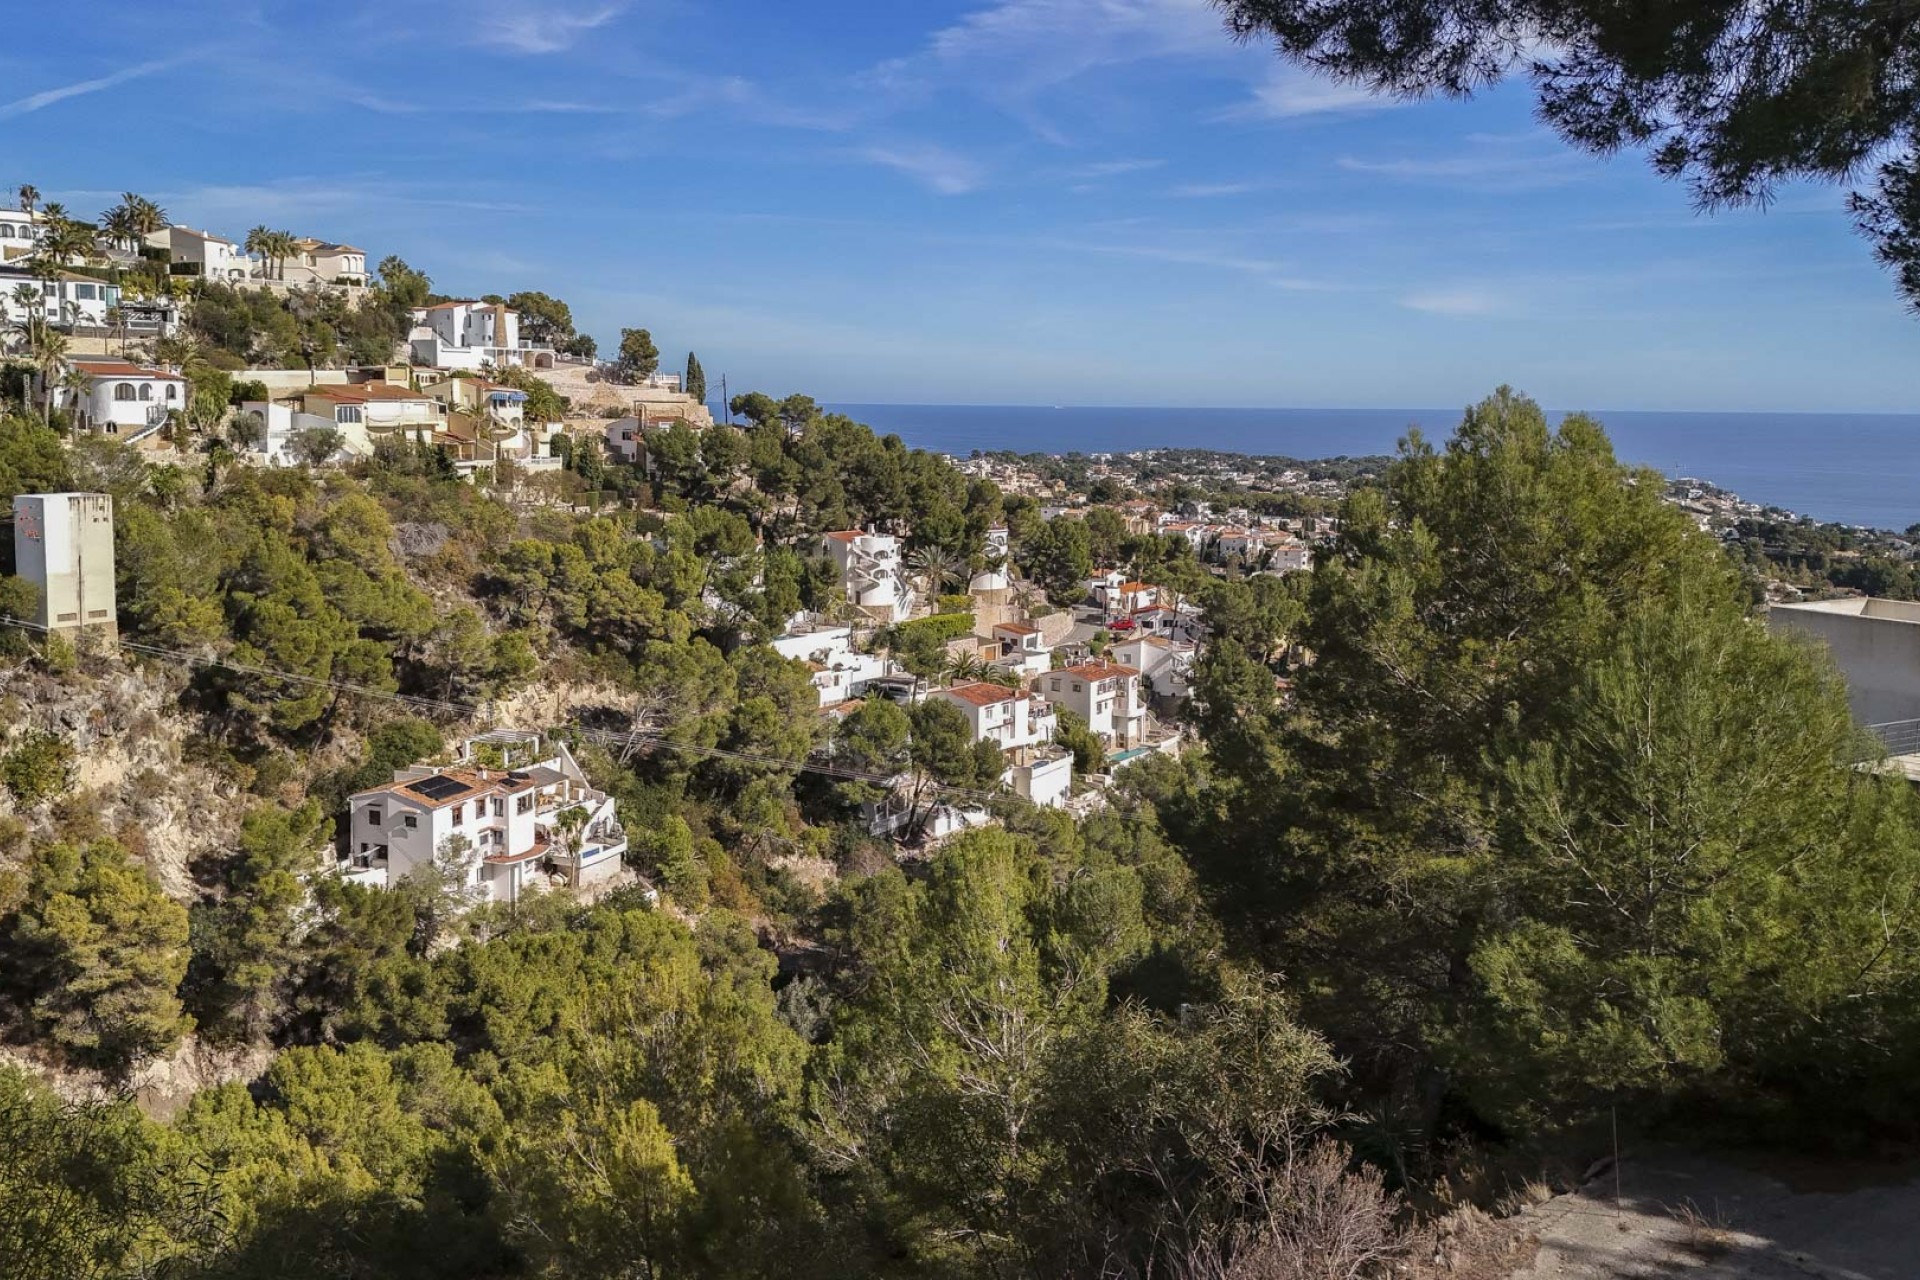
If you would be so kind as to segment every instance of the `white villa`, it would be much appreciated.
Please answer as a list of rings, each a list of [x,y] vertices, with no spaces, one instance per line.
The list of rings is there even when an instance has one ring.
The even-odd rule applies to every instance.
[[[6,262],[29,256],[34,252],[41,230],[37,219],[18,209],[0,209],[0,262]]]
[[[38,270],[0,266],[0,323],[19,323],[26,319],[30,308],[15,297],[24,286],[38,294],[37,308],[51,327],[71,330],[74,326],[106,328],[109,308],[119,307],[121,295],[119,286],[88,276],[60,269]]]
[[[852,647],[852,627],[840,626],[788,633],[772,640],[770,646],[784,657],[807,663],[823,711],[831,711],[850,701],[864,697],[871,682],[891,674],[894,668],[890,658],[881,654],[856,653]]]
[[[69,366],[87,378],[90,386],[84,393],[57,387],[52,402],[72,415],[74,429],[117,438],[124,442],[135,442],[158,432],[167,422],[170,413],[184,408],[189,390],[185,379],[171,372],[132,364],[121,359],[72,359]]]
[[[1093,733],[1105,740],[1111,750],[1126,749],[1143,744],[1147,715],[1139,690],[1140,671],[1135,667],[1098,659],[1048,673],[1035,681],[1035,688],[1048,702],[1071,709],[1084,719]]]
[[[505,367],[552,368],[556,360],[553,348],[520,341],[518,313],[502,305],[467,300],[446,302],[415,311],[409,343],[414,364],[433,368],[477,370],[485,366]]]
[[[1136,668],[1154,695],[1178,699],[1191,698],[1193,665],[1198,647],[1190,641],[1176,641],[1161,635],[1140,635],[1115,643],[1111,650],[1113,657],[1122,664]]]
[[[261,273],[262,264],[236,243],[211,233],[180,225],[172,225],[151,234],[146,240],[150,246],[167,249],[175,267],[187,263],[193,270],[181,273],[227,283],[243,282]]]
[[[898,538],[888,535],[848,530],[827,533],[823,539],[825,553],[834,561],[849,602],[881,623],[893,623],[910,617],[915,603],[915,594],[902,570]]]
[[[973,682],[930,691],[926,697],[950,703],[967,716],[974,741],[992,741],[1006,753],[1006,767],[1001,780],[1020,795],[1043,807],[1064,807],[1070,789],[1072,773],[1072,753],[1053,744],[1058,720],[1051,704],[1024,691],[984,682]]]
[[[544,748],[538,734],[499,730],[468,740],[454,766],[417,765],[397,771],[392,782],[351,796],[347,851],[338,870],[353,882],[385,888],[439,858],[464,866],[467,887],[477,901],[516,902],[523,894],[561,883],[574,887],[606,880],[619,872],[628,845],[611,797],[593,788],[563,743]]]
[[[330,243],[311,237],[302,237],[294,241],[296,256],[279,265],[278,270],[287,284],[343,284],[362,285],[367,282],[366,258],[365,251],[350,245]]]
[[[1023,678],[1045,673],[1051,666],[1051,649],[1040,629],[1027,623],[1017,622],[1000,622],[991,627],[991,640],[1000,644],[1000,656],[992,660],[992,665]]]

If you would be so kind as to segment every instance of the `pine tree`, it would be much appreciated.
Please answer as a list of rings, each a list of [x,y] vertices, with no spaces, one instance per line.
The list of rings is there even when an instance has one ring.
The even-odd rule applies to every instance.
[[[704,404],[707,398],[707,387],[704,371],[695,353],[689,352],[687,358],[683,389],[686,394],[697,402]]]

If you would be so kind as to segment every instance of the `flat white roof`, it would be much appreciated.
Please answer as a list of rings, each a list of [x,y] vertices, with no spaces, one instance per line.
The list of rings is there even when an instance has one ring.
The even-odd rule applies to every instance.
[[[1920,602],[1906,601],[1874,597],[1849,597],[1829,600],[1772,605],[1770,610],[1787,613],[1808,613],[1858,617],[1920,625]]]

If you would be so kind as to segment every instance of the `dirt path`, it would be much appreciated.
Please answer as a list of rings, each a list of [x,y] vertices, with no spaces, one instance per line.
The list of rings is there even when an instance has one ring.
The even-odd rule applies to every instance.
[[[1530,1266],[1513,1274],[1513,1280],[1621,1280],[1682,1275],[1703,1280],[1905,1280],[1920,1276],[1920,1168],[1752,1165],[1685,1152],[1654,1149],[1625,1159],[1620,1174],[1621,1205],[1614,1206],[1614,1174],[1607,1170],[1580,1191],[1552,1199],[1511,1220],[1513,1227],[1536,1234],[1541,1246]],[[1819,1172],[1819,1189],[1809,1189],[1804,1175]]]

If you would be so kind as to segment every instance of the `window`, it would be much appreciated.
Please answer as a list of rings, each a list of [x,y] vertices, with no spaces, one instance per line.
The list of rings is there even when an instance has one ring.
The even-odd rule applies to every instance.
[[[1082,692],[1082,686],[1080,682],[1077,681],[1072,684],[1072,691],[1076,693]]]
[[[418,823],[417,815],[412,814],[407,814],[402,816],[402,823],[404,827],[409,830],[417,829]]]
[[[535,795],[530,792],[517,797],[515,812],[519,814],[525,814],[533,810],[535,803]]]
[[[341,405],[336,408],[336,423],[344,425],[351,424],[360,424],[363,420],[363,409],[358,406]]]
[[[491,802],[492,817],[501,817],[505,816],[505,803],[504,798],[496,797]]]
[[[13,228],[9,225],[0,225],[0,239],[11,239],[15,237]]]
[[[454,805],[451,811],[451,821],[454,826],[459,826],[464,824],[465,818],[465,805],[463,803]]]
[[[142,384],[139,388],[139,399],[142,401],[150,401],[153,397],[153,388],[151,384]]]
[[[371,824],[377,826],[382,824],[383,816],[382,810],[378,808],[373,808],[366,811],[367,821]]]
[[[1057,678],[1053,678],[1050,682],[1051,691],[1060,691],[1061,687],[1061,680]]]
[[[133,385],[128,383],[121,383],[115,385],[113,397],[116,402],[130,402],[135,400],[136,394]]]
[[[75,298],[81,300],[95,300],[97,296],[97,286],[91,285],[76,285],[75,290]]]
[[[169,383],[166,388],[165,400],[172,401],[177,400],[179,388],[176,384]]]

